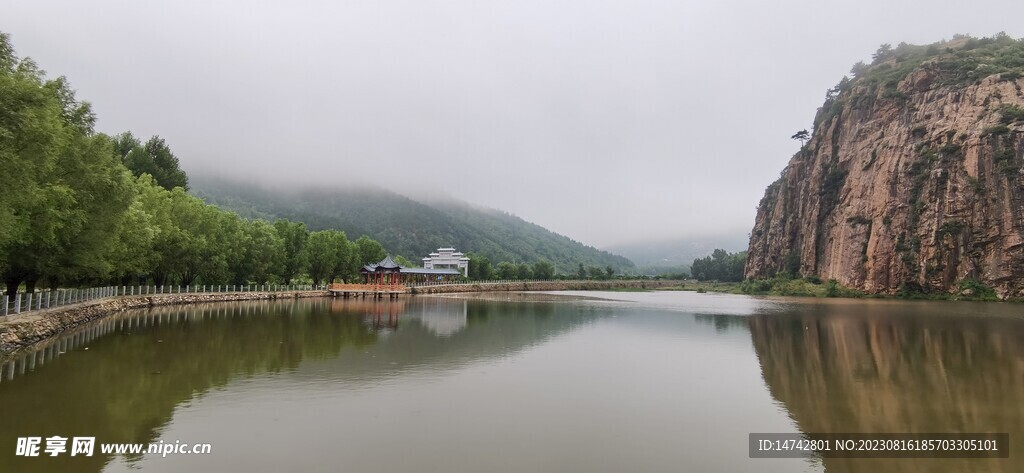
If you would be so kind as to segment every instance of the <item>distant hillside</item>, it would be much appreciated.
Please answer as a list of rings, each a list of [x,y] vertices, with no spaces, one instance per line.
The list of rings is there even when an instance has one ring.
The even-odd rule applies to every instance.
[[[603,249],[616,254],[620,254],[628,258],[641,268],[657,273],[656,268],[688,269],[694,259],[706,257],[716,249],[722,249],[732,252],[745,250],[748,243],[747,235],[738,233],[701,237],[691,237],[611,246]]]
[[[197,175],[190,177],[192,193],[210,203],[250,218],[285,218],[304,222],[313,230],[332,228],[343,230],[352,239],[365,234],[379,241],[393,254],[401,255],[418,263],[420,258],[442,246],[453,246],[461,251],[482,254],[495,263],[503,261],[532,263],[544,259],[552,262],[561,273],[575,273],[578,264],[601,267],[612,266],[618,272],[628,271],[635,266],[626,258],[590,247],[504,212],[473,206],[455,200],[426,204],[383,189],[313,189],[294,191],[275,190]]]

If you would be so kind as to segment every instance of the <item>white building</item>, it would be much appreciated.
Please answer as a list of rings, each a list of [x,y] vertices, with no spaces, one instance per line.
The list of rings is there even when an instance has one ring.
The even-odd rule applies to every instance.
[[[458,269],[464,276],[468,277],[469,258],[462,253],[457,251],[453,248],[440,248],[435,252],[431,253],[428,257],[423,258],[423,269]]]

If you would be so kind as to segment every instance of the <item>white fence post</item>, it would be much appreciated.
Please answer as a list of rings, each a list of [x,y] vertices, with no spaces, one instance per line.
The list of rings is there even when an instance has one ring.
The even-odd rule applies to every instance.
[[[15,314],[18,314],[22,311],[20,310],[21,304],[21,295],[20,293],[16,293],[15,298]]]
[[[8,313],[9,295],[4,295],[3,300],[2,316],[7,316]]]

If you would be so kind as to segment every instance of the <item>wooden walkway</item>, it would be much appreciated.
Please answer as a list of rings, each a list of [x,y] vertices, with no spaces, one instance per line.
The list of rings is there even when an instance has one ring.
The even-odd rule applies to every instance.
[[[403,285],[396,284],[392,285],[360,284],[342,284],[336,283],[328,285],[328,291],[334,296],[340,296],[344,298],[353,297],[367,297],[382,298],[386,296],[390,298],[396,298],[401,294],[410,293],[409,288]]]

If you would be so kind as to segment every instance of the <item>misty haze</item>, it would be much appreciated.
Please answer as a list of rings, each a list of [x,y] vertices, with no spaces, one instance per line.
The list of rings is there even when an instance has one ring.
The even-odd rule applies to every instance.
[[[771,6],[754,2],[718,2],[712,5],[671,2],[372,2],[273,4],[187,2],[156,6],[125,2],[20,2],[3,7],[4,27],[20,50],[47,69],[67,76],[82,97],[95,104],[99,131],[165,137],[187,171],[286,185],[337,185],[395,182],[412,195],[442,193],[476,204],[502,209],[588,244],[598,246],[684,236],[749,232],[757,199],[798,145],[788,137],[796,130],[808,127],[826,89],[883,43],[927,43],[959,33],[993,34],[1012,27],[997,20],[1022,11],[1014,2],[990,2],[965,12],[953,2],[909,4],[870,1],[851,8],[797,2]]]

